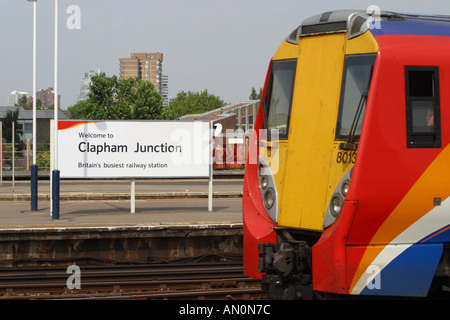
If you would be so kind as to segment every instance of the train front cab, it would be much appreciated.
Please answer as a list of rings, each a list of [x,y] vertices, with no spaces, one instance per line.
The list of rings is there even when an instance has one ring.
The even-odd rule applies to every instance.
[[[426,296],[436,279],[449,279],[447,244],[450,238],[450,179],[449,94],[450,68],[449,59],[450,47],[448,22],[389,15],[376,30],[365,30],[356,35],[348,34],[357,18],[338,19],[340,13],[327,13],[329,21],[346,21],[346,30],[328,30],[320,32],[319,23],[311,27],[315,34],[307,34],[309,23],[303,23],[296,36],[299,41],[284,41],[271,62],[255,127],[254,153],[258,154],[259,161],[248,164],[244,185],[244,266],[247,275],[263,279],[263,285],[273,298],[311,298],[312,291],[339,294],[391,296]],[[294,72],[279,72],[290,62],[296,66]],[[286,98],[287,104],[281,99],[272,99],[273,92]],[[270,130],[278,129],[279,137],[271,138]],[[327,20],[322,15],[306,21]],[[433,126],[427,125],[431,113],[434,118]],[[285,85],[292,76],[292,89]],[[260,129],[267,129],[267,137],[260,133]],[[281,85],[283,94],[276,93]]]
[[[320,241],[313,249],[315,289],[330,292],[359,295],[402,296],[426,296],[434,284],[438,288],[443,284],[448,284],[448,250],[450,215],[450,206],[447,200],[450,192],[449,99],[450,45],[450,24],[448,18],[437,21],[431,17],[416,18],[401,15],[396,19],[382,21],[380,28],[371,31],[379,46],[357,157],[346,202],[338,221],[325,230]]]

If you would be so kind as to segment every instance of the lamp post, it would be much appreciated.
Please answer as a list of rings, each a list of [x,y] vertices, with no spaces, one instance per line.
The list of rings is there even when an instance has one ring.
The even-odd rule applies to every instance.
[[[37,147],[36,146],[36,91],[36,22],[37,0],[26,0],[33,3],[33,86],[32,84],[33,105],[32,118],[33,116],[32,127],[33,151],[33,163],[31,167],[31,211],[37,211],[38,203],[37,197],[38,191],[38,169],[36,151]]]
[[[55,0],[55,28],[54,51],[54,116],[54,169],[52,173],[52,219],[59,219],[59,213],[60,205],[59,201],[60,197],[60,175],[58,167],[58,110],[59,106],[58,95],[58,20],[58,0]]]

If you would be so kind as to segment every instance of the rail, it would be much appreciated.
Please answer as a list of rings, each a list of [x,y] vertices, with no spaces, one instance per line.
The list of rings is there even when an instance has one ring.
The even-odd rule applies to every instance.
[[[69,289],[66,281],[70,275],[66,273],[66,268],[58,267],[36,267],[0,268],[0,300],[11,300],[24,299],[28,300],[43,299],[180,299],[261,299],[265,297],[258,281],[244,276],[241,262],[219,262],[221,263],[158,264],[107,266],[81,266],[80,289]]]

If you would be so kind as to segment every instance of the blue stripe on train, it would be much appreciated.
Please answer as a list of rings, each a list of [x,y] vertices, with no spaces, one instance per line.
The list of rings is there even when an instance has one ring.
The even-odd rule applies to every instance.
[[[380,21],[379,27],[378,29],[376,24],[375,27],[370,30],[374,36],[387,35],[418,35],[441,36],[450,36],[450,22],[421,20],[411,19],[412,20],[390,21]]]
[[[381,272],[361,293],[361,295],[374,295],[397,296],[414,296],[421,297],[426,296],[434,275],[443,251],[443,247],[442,243],[432,243],[430,244],[415,244],[410,247],[401,254],[388,265]]]

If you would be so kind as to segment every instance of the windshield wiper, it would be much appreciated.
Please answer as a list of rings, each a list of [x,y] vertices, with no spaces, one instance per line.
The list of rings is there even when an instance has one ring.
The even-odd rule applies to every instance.
[[[273,76],[272,73],[269,77],[268,82],[270,84],[266,89],[265,95],[261,97],[261,101],[260,103],[262,107],[263,117],[263,128],[267,130],[267,138],[266,136],[267,141],[270,141],[270,131],[268,122],[269,120],[269,116],[270,100],[272,89],[272,84]]]
[[[357,151],[357,146],[355,142],[355,140],[356,130],[363,110],[367,100],[369,88],[369,86],[368,86],[361,96],[359,102],[350,130],[348,137],[346,142],[342,143],[339,145],[340,149],[345,150]]]
[[[373,66],[372,66],[369,74],[368,83],[360,98],[360,100],[352,123],[347,141],[339,145],[340,149],[344,150],[357,151],[358,146],[355,142],[356,131],[359,121],[361,115],[364,108],[366,104],[371,83],[373,72]]]

